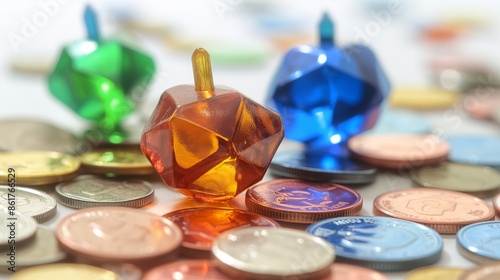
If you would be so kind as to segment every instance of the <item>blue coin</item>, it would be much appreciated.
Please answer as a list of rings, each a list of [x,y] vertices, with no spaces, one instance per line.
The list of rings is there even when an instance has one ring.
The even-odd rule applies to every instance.
[[[449,161],[455,162],[479,165],[485,165],[497,168],[500,167],[500,138],[498,137],[474,135],[455,135],[444,137],[444,140],[448,142],[451,148],[449,156]]]
[[[488,222],[483,222],[469,225],[461,229],[457,234],[457,242],[459,246],[459,251],[466,257],[476,262],[482,263],[494,260],[500,260],[500,221],[492,221]]]
[[[381,114],[374,128],[365,133],[386,134],[426,134],[430,133],[432,128],[430,122],[421,116],[417,114],[409,112],[398,110],[393,110],[385,109]]]
[[[442,251],[443,243],[439,234],[431,228],[417,223],[393,218],[383,217],[353,216],[349,217],[333,218],[315,223],[308,227],[307,231],[312,234],[323,238],[333,245],[338,261],[360,265],[374,269],[384,271],[408,270],[422,266],[430,265],[438,261]]]

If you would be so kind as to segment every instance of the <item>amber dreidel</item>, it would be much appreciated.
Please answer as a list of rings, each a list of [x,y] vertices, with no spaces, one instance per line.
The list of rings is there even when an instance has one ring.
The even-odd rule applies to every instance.
[[[209,55],[206,50],[199,48],[194,51],[192,60],[195,85],[181,85],[166,90],[162,95],[157,106],[144,129],[141,142],[142,151],[168,186],[188,196],[205,200],[219,201],[232,198],[262,179],[284,135],[281,119],[277,113],[262,106],[233,89],[225,87],[214,87]]]

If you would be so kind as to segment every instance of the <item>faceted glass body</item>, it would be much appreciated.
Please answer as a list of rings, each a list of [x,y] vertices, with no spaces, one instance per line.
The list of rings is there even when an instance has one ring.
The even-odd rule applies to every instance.
[[[332,46],[327,48],[300,46],[291,49],[286,55],[271,86],[268,101],[270,106],[276,108],[282,118],[287,138],[306,143],[308,150],[325,150],[336,151],[335,146],[342,146],[352,136],[372,127],[376,122],[381,104],[389,92],[389,82],[372,51],[364,46],[355,45],[342,49]]]
[[[211,91],[195,91],[193,86],[184,85],[171,88],[165,91],[144,129],[141,144],[141,149],[166,184],[172,188],[188,196],[208,200],[224,200],[232,198],[263,178],[272,158],[284,136],[280,116],[276,113],[258,104],[232,89],[218,87]]]
[[[70,44],[64,48],[54,69],[48,78],[49,88],[52,94],[63,103],[83,118],[90,120],[97,125],[108,127],[115,127],[130,113],[135,109],[137,103],[140,99],[155,71],[154,62],[149,56],[127,47],[116,41],[92,41],[88,40]]]

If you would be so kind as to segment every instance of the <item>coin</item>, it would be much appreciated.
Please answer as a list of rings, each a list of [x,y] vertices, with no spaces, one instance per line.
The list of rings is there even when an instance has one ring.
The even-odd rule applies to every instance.
[[[500,107],[500,96],[499,92],[491,92],[491,89],[478,89],[473,94],[466,96],[462,102],[463,107],[468,114],[472,117],[478,119],[493,119],[495,110]]]
[[[164,261],[176,253],[176,249],[181,245],[182,234],[179,228],[169,220],[141,210],[122,207],[96,207],[79,210],[63,218],[58,224],[56,230],[56,236],[63,250],[74,256],[82,258],[92,262],[129,263],[140,267],[154,264],[159,260]]]
[[[373,128],[365,132],[369,134],[427,134],[431,132],[432,128],[430,122],[418,114],[406,111],[393,109],[385,108],[382,112]]]
[[[373,217],[354,216],[350,217],[333,218],[314,223],[307,228],[307,232],[324,239],[333,245],[337,258],[336,262],[348,263],[362,266],[381,271],[407,270],[422,266],[433,264],[439,260],[443,245],[440,235],[430,228],[413,222],[385,217]]]
[[[20,246],[16,246],[16,250],[15,267],[25,267],[45,264],[62,261],[66,256],[66,255],[59,247],[53,231],[48,226],[38,225],[35,237]],[[0,251],[1,266],[9,266],[8,252],[9,254],[9,248],[5,248]]]
[[[81,264],[65,263],[59,263],[57,264],[53,264],[38,266],[27,268],[12,274],[10,280],[25,280],[40,279],[63,280],[86,280],[90,279],[107,280],[119,280],[121,279],[114,273],[108,270],[93,266]]]
[[[180,280],[178,279],[201,280],[207,279],[214,280],[229,280],[233,279],[220,272],[210,260],[184,260],[182,261],[178,261],[162,265],[154,268],[150,270],[143,276],[142,280]]]
[[[0,221],[2,226],[0,228],[0,246],[8,245],[13,244],[17,244],[30,238],[34,236],[36,232],[37,228],[37,222],[33,218],[23,214],[17,211],[9,210],[8,208],[0,207]]]
[[[284,152],[275,156],[270,165],[269,170],[274,174],[279,176],[309,180],[320,181],[329,181],[337,183],[354,184],[367,184],[373,182],[376,176],[376,170],[374,167],[361,163],[356,162],[348,158],[341,158],[326,154],[314,154],[299,152]]]
[[[500,279],[500,262],[491,262],[467,271],[458,279],[460,280],[496,280]]]
[[[78,139],[71,133],[47,123],[36,120],[14,119],[0,121],[0,131],[2,131],[2,136],[0,139],[0,150],[12,151],[38,150],[43,151],[53,151],[70,154],[74,154],[76,152],[78,144]]]
[[[459,101],[460,95],[454,92],[435,88],[398,88],[393,90],[389,98],[389,104],[393,107],[407,108],[421,110],[428,110],[443,109],[452,107]]]
[[[500,261],[500,252],[498,249],[498,242],[500,231],[500,221],[489,221],[491,222],[474,223],[476,224],[469,225],[461,229],[457,234],[457,246],[461,254],[467,258],[475,262],[480,263],[495,261]]]
[[[448,155],[449,145],[436,136],[432,135],[359,135],[353,137],[348,141],[348,145],[353,157],[372,165],[387,168],[404,170],[426,165],[435,164],[446,160]]]
[[[119,206],[137,208],[142,207],[154,201],[154,189],[148,182],[134,179],[126,180],[102,178],[91,176],[82,176],[72,181],[63,183],[55,186],[56,195],[58,202],[69,207],[77,209],[101,206]]]
[[[321,280],[336,280],[340,279],[345,280],[357,280],[361,279],[366,280],[389,280],[386,276],[379,272],[371,269],[366,268],[356,265],[352,265],[340,263],[334,263],[331,267],[331,276],[327,277]]]
[[[108,173],[123,175],[140,175],[151,174],[155,172],[149,161],[147,159],[142,153],[140,149],[109,148],[111,149],[99,149],[79,155],[83,166],[87,172],[97,174],[110,174]]]
[[[236,209],[208,208],[194,208],[190,209],[182,209],[162,215],[176,224],[183,231],[183,239],[181,247],[182,253],[187,256],[199,258],[204,257],[209,258],[213,240],[223,232],[230,229],[242,227],[258,226],[281,227],[277,222],[269,218],[247,211]]]
[[[76,158],[69,155],[56,152],[34,151],[24,151],[20,152],[0,153],[0,184],[8,184],[10,179],[14,178],[16,185],[22,185],[26,186],[37,185],[47,185],[71,179],[76,176],[80,166],[80,161]],[[15,170],[15,173],[7,171],[11,168]],[[8,175],[14,173],[16,176]]]
[[[422,188],[414,188],[408,189],[392,191],[384,193],[376,197],[374,201],[373,211],[375,215],[382,216],[388,216],[403,219],[420,223],[428,226],[443,234],[456,234],[460,228],[470,224],[494,219],[495,213],[492,207],[484,201],[471,195],[453,191]]]
[[[500,217],[500,193],[496,195],[493,200],[493,204],[495,208],[496,212],[496,215]]]
[[[10,201],[15,200],[16,209],[20,212],[26,215],[34,218],[37,222],[42,223],[50,219],[55,216],[57,210],[56,207],[57,205],[55,199],[46,193],[41,191],[22,187],[11,188],[7,186],[0,186],[0,196],[2,199],[0,202],[1,205],[7,208]],[[9,189],[14,189],[16,192],[10,192]]]
[[[406,275],[405,280],[458,280],[461,275],[466,271],[462,268],[450,267],[422,267],[424,268],[419,268],[411,271]]]
[[[356,191],[344,186],[327,182],[315,182],[292,179],[279,179],[258,184],[248,189],[246,193],[245,203],[250,211],[281,221],[297,223],[310,223],[332,217],[356,215],[361,211],[363,201],[361,196]]]
[[[469,164],[490,166],[496,168],[500,167],[500,144],[500,138],[496,137],[477,135],[454,135],[452,136],[448,136],[444,139],[450,144],[451,150],[449,156],[449,161]]]
[[[327,276],[330,272],[330,266],[335,257],[334,250],[326,241],[300,230],[264,227],[249,227],[235,229],[224,232],[214,241],[212,249],[213,260],[221,270],[233,279],[244,279],[248,278],[257,279],[315,279]]]
[[[417,184],[424,187],[443,189],[464,192],[473,194],[477,196],[483,194],[489,194],[493,190],[500,188],[500,173],[494,169],[485,166],[471,165],[447,162],[445,162],[435,166],[429,166],[423,167],[415,171],[412,175],[412,180]]]

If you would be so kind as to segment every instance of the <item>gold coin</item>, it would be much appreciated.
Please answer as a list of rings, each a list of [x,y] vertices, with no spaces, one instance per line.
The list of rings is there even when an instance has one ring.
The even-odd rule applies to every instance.
[[[33,267],[24,269],[12,274],[11,280],[23,280],[40,279],[63,280],[86,280],[90,279],[99,280],[120,280],[120,277],[113,272],[102,268],[82,264],[62,263],[57,264],[52,264]]]
[[[491,196],[492,191],[495,193],[500,187],[500,172],[492,168],[478,165],[472,165],[448,162],[445,162],[438,165],[422,167],[412,174],[412,179],[416,185],[425,187],[443,189],[469,193],[478,196]]]
[[[448,267],[425,267],[419,268],[411,271],[406,276],[405,280],[457,280],[466,270],[462,268]]]
[[[87,172],[97,174],[105,174],[134,175],[141,175],[150,174],[155,172],[149,161],[147,159],[139,149],[111,148],[107,149],[99,149],[79,155],[83,166]]]
[[[76,176],[81,162],[76,158],[72,156],[58,152],[38,151],[24,151],[20,152],[0,153],[0,184],[5,184],[10,186],[14,184],[17,185],[45,185],[60,182],[71,179]]]
[[[454,92],[439,89],[411,88],[400,88],[393,91],[389,98],[389,104],[394,107],[402,107],[422,110],[426,110],[450,108],[458,102],[460,95]]]

